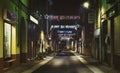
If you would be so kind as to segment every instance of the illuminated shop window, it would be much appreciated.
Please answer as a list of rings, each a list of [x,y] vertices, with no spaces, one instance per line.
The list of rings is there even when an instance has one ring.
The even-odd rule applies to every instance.
[[[11,35],[12,31],[11,33],[12,27],[11,29],[11,24],[5,22],[4,25],[4,59],[8,59],[11,58],[11,45],[12,39]]]

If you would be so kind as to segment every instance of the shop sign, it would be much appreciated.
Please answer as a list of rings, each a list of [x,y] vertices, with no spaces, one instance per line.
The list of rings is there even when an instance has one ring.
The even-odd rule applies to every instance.
[[[38,24],[38,20],[32,16],[30,14],[30,20],[35,23]]]
[[[12,11],[5,9],[4,12],[3,19],[4,19],[8,21],[15,21],[16,20],[16,16]]]

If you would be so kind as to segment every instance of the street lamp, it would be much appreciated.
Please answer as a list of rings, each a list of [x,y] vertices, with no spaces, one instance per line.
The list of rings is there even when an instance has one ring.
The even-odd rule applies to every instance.
[[[88,8],[89,8],[89,2],[85,2],[83,5],[83,7]]]

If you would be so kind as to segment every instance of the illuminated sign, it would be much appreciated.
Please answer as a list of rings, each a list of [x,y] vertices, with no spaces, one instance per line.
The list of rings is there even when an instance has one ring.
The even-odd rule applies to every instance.
[[[80,16],[50,16],[49,18],[52,20],[79,20],[80,18]]]
[[[71,34],[74,33],[70,30],[58,30],[57,33],[62,34]]]
[[[55,20],[80,20],[80,16],[71,16],[59,15],[46,15],[44,16],[46,19]]]
[[[30,15],[30,20],[35,23],[38,24],[38,20],[34,18],[34,17]]]
[[[61,41],[62,40],[69,40],[74,38],[72,36],[76,34],[58,34],[58,35]]]
[[[57,28],[64,29],[62,28],[72,29],[79,28],[81,26],[79,25],[51,25],[51,29],[53,28]]]

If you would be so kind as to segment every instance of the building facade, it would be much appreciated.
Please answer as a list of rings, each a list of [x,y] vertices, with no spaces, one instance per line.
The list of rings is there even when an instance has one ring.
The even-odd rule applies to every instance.
[[[0,35],[0,41],[1,39],[0,46],[0,64],[1,62],[0,67],[0,72],[3,73],[8,70],[18,66],[22,63],[26,61],[26,55],[25,55],[27,52],[27,24],[28,20],[27,7],[27,0],[20,0],[22,1],[18,0],[12,0],[6,1],[8,0],[4,0],[0,1],[0,30],[1,28]],[[24,57],[25,59],[22,58]]]
[[[93,43],[95,43],[94,50],[94,54],[97,59],[101,62],[109,65],[112,67],[114,67],[120,69],[120,47],[119,42],[120,44],[119,36],[120,38],[120,33],[119,29],[120,25],[118,24],[120,24],[119,19],[120,21],[120,8],[119,4],[120,6],[120,1],[118,0],[115,1],[111,0],[101,0],[99,4],[99,9],[97,21],[98,21],[96,25],[95,23],[95,30],[94,32],[95,36],[94,34],[95,39],[94,37],[95,42]]]

